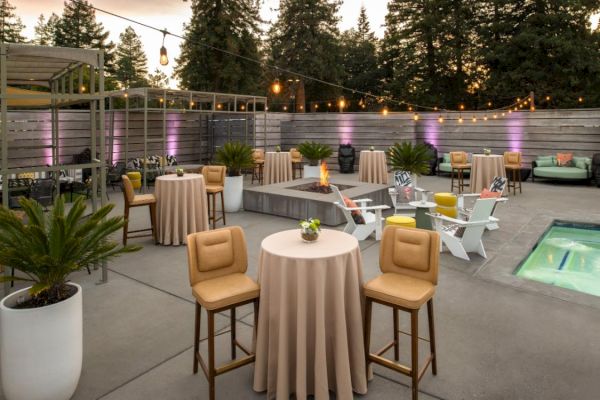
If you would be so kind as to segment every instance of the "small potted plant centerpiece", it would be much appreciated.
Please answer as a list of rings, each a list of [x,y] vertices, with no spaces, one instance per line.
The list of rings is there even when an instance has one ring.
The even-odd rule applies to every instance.
[[[218,163],[227,167],[227,173],[225,178],[224,193],[225,212],[236,212],[241,209],[243,200],[243,178],[242,171],[245,169],[253,168],[254,164],[253,153],[252,147],[246,144],[239,142],[228,142],[216,151],[216,159]]]
[[[51,212],[44,213],[42,206],[34,200],[21,198],[19,202],[26,216],[25,222],[10,210],[0,206],[0,264],[22,272],[16,276],[2,276],[0,281],[32,281],[33,286],[19,290],[3,298],[0,304],[0,361],[2,388],[6,400],[65,400],[71,398],[77,387],[81,371],[83,350],[82,333],[82,287],[75,283],[67,282],[70,274],[124,253],[136,251],[141,247],[129,245],[123,247],[107,238],[124,226],[124,217],[107,217],[115,205],[104,206],[89,216],[84,217],[86,206],[84,197],[78,197],[67,214],[64,208],[64,197],[58,197]]]
[[[183,168],[176,168],[176,173],[178,177],[180,177],[184,176],[184,172]]]
[[[313,242],[317,240],[319,235],[320,229],[321,224],[319,219],[314,218],[310,218],[307,220],[301,220],[299,224],[301,228],[301,235],[302,239],[306,242]]]
[[[410,172],[413,188],[417,187],[417,177],[423,175],[428,174],[430,170],[430,162],[433,156],[428,147],[422,144],[413,144],[409,141],[401,143],[396,143],[388,149],[387,155],[388,163],[394,171],[405,171]]]
[[[491,155],[492,152],[491,149],[487,148],[483,148],[483,151],[484,155],[488,156]]]
[[[308,165],[304,165],[304,178],[316,178],[320,177],[320,161],[331,156],[333,152],[330,146],[310,141],[302,143],[298,145],[298,150],[308,161]]]

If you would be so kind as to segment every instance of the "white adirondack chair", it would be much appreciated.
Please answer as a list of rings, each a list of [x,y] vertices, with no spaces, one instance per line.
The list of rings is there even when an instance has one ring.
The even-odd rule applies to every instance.
[[[491,222],[490,216],[496,203],[496,198],[490,198],[486,199],[477,199],[469,219],[463,220],[452,218],[439,214],[429,214],[434,220],[436,229],[439,233],[443,243],[454,256],[469,261],[470,259],[467,253],[472,252],[476,252],[485,258],[487,258],[482,240],[483,233],[487,224]]]
[[[413,185],[411,174],[406,171],[395,171],[394,176],[394,187],[388,189],[391,200],[395,210],[395,214],[401,214],[405,215],[414,214],[415,208],[408,203],[417,199],[417,193],[422,193],[427,191]]]
[[[336,194],[339,200],[334,202],[335,206],[339,207],[342,211],[346,219],[347,223],[343,231],[356,237],[359,241],[364,240],[374,232],[376,240],[380,240],[382,232],[382,210],[391,208],[387,205],[369,206],[366,204],[373,201],[370,199],[360,199],[352,200],[359,206],[355,208],[346,207],[343,196],[339,190],[335,185],[329,185]],[[360,210],[365,221],[365,224],[356,224],[350,212]]]
[[[486,229],[491,230],[495,230],[499,229],[499,224],[498,226],[499,219],[494,216],[497,204],[508,201],[508,197],[502,197],[506,186],[507,180],[505,177],[494,177],[489,189],[490,192],[499,192],[501,197],[495,198],[496,202],[492,211],[490,218],[491,222],[486,225]],[[465,207],[465,198],[479,198],[480,194],[476,193],[464,193],[458,195],[458,206],[459,214],[468,219],[472,212],[472,208]]]

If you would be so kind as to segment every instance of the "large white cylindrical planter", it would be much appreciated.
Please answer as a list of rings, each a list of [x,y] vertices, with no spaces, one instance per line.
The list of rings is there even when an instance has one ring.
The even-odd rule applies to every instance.
[[[320,176],[320,165],[314,166],[306,165],[302,168],[304,168],[304,172],[303,177],[306,178],[319,178]]]
[[[19,297],[29,298],[28,289],[20,290],[4,298],[0,303],[0,361],[2,388],[6,400],[69,400],[77,388],[82,366],[82,288],[77,284],[69,283],[77,288],[77,293],[64,301],[44,307],[28,309],[14,309],[7,306],[16,303]]]
[[[227,176],[225,177],[224,192],[224,203],[226,212],[237,212],[241,209],[242,205],[243,197],[243,176],[235,176],[231,177]]]

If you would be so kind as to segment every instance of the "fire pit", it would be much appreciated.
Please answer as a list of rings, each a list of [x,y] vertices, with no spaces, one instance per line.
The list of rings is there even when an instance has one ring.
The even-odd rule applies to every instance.
[[[293,186],[289,187],[289,189],[322,194],[328,194],[333,193],[329,183],[329,174],[327,165],[325,161],[322,161],[320,169],[320,178],[319,182],[314,182],[306,183],[301,185]],[[337,186],[340,191],[355,187],[351,185],[337,184]]]

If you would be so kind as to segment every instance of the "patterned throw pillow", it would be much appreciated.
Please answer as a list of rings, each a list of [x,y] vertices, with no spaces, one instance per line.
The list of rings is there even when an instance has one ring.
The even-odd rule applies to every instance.
[[[493,198],[498,198],[501,196],[501,192],[497,191],[491,191],[487,189],[483,189],[483,190],[480,195],[481,200],[482,199]]]
[[[167,155],[166,158],[168,167],[169,166],[177,165],[177,160],[175,156],[176,155]]]
[[[351,213],[353,219],[356,224],[365,224],[365,221],[360,210],[352,210]],[[345,206],[349,208],[357,208],[358,206],[354,201],[349,198],[345,196],[343,197],[345,205]]]
[[[412,183],[412,180],[409,172],[405,171],[396,171],[394,175],[395,185],[395,186],[399,187],[403,187],[408,186]]]
[[[497,176],[496,178],[495,176],[490,186],[490,191],[493,192],[499,192],[501,195],[506,185],[507,180],[506,178]]]
[[[573,154],[571,153],[557,153],[556,157],[558,166],[565,167],[572,166],[573,164]]]

